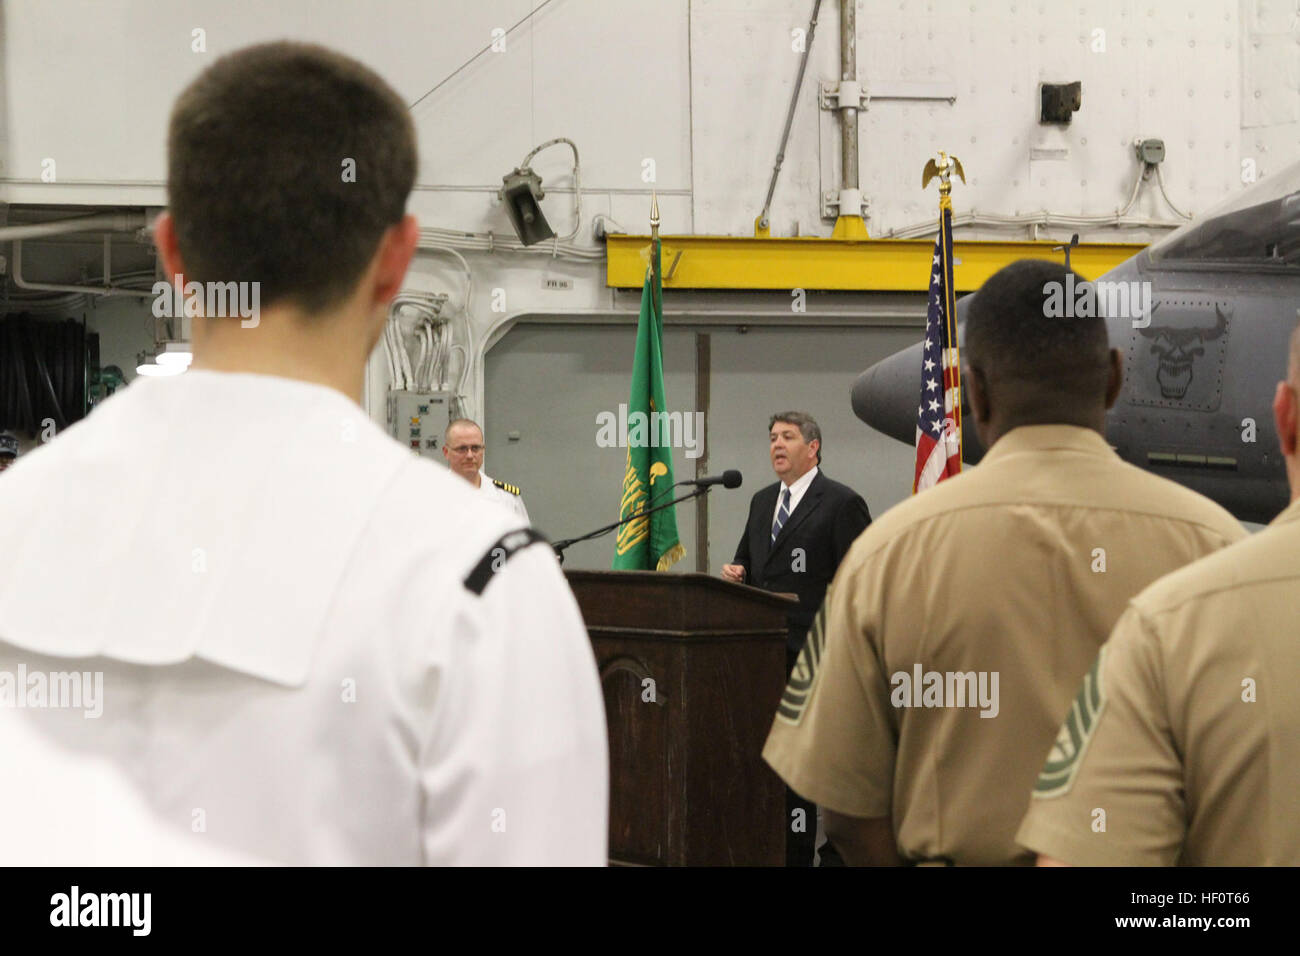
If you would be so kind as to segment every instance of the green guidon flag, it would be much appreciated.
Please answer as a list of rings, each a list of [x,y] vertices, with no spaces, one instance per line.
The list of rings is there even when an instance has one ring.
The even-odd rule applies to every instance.
[[[620,514],[621,519],[671,500],[674,474],[664,391],[662,358],[663,321],[660,243],[655,238],[651,249],[652,263],[643,288],[628,410],[628,423],[635,423],[627,437],[627,455]],[[674,506],[631,521],[619,527],[613,568],[624,570],[666,570],[686,554],[679,540]]]

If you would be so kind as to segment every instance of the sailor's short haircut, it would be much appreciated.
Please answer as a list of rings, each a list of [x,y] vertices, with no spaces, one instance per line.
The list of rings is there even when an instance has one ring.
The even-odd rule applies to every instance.
[[[319,45],[283,41],[254,45],[220,57],[189,84],[174,103],[168,131],[168,202],[188,283],[258,282],[261,308],[283,301],[296,304],[309,314],[328,311],[350,295],[388,228],[401,221],[418,170],[415,129],[404,101],[378,74],[355,60]]]

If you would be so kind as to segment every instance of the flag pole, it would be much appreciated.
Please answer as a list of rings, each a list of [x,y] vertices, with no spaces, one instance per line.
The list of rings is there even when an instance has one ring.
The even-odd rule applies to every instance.
[[[933,424],[941,433],[938,443],[948,461],[935,481],[961,470],[962,446],[961,376],[957,341],[952,230],[951,175],[954,171],[965,182],[964,170],[959,159],[940,150],[937,164],[934,158],[928,159],[922,174],[922,189],[926,188],[932,179],[938,177],[940,190],[938,233],[936,244],[935,270],[932,274],[932,285],[942,284],[943,301],[940,308],[937,298],[932,300],[932,310],[927,317],[927,342],[931,341],[931,320],[943,319],[939,334],[941,351],[938,358],[944,398],[943,425],[941,430],[936,420]],[[913,483],[913,494],[922,489],[921,482],[935,449],[923,454],[920,433],[918,429],[917,468]],[[956,435],[955,449],[956,463],[951,462],[953,449],[952,435]],[[923,418],[922,409],[917,412]]]
[[[955,172],[965,184],[964,170],[959,159],[939,150],[939,163],[929,160],[923,172],[923,190],[937,174],[940,181],[939,228],[941,246],[944,251],[943,256],[945,299],[944,308],[951,348],[957,349],[955,294],[952,272],[951,197],[951,175]],[[962,445],[961,372],[959,363],[955,363],[953,368],[954,384],[957,396],[953,411],[953,420],[958,442],[958,462],[961,463]]]
[[[945,309],[950,331],[949,342],[955,354],[958,349],[955,303],[955,291],[952,272],[953,266],[951,224],[952,206],[950,194],[951,190],[951,173],[955,168],[965,179],[960,163],[954,155],[949,162],[944,152],[940,151],[940,156],[946,165],[941,177],[940,194],[940,209],[941,229],[944,235],[944,246],[945,252],[943,264],[948,271],[945,277]],[[957,463],[960,470],[963,450],[962,419],[962,394],[960,361],[955,361],[953,369],[956,397],[954,404],[953,415],[958,447]]]
[[[657,202],[657,193],[652,189],[652,201],[650,217],[651,237],[651,247],[650,266],[652,277],[654,273],[654,250],[659,240],[660,217],[659,208]]]
[[[662,338],[663,306],[662,298],[663,278],[662,263],[660,257],[661,245],[659,232],[660,224],[660,216],[656,191],[652,189],[651,224],[651,241],[649,261],[649,273],[653,310],[658,330],[657,334]]]

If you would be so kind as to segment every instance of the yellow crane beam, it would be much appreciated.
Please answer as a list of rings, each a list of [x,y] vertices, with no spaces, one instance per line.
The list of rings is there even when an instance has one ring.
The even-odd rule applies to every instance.
[[[779,238],[711,236],[661,236],[665,288],[752,290],[781,290],[924,291],[929,287],[934,239],[848,239],[813,237]],[[994,272],[1013,261],[1027,257],[1062,262],[1061,242],[1051,241],[955,241],[954,266],[956,292],[974,291]],[[649,236],[611,235],[607,237],[607,287],[640,288],[644,282],[648,260]],[[1071,249],[1071,265],[1080,275],[1093,280],[1140,252],[1145,243],[1083,243]]]

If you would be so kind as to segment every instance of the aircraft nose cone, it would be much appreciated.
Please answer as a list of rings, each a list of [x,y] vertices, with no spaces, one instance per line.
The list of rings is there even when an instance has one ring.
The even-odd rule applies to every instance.
[[[852,388],[851,403],[857,417],[875,430],[910,445],[915,444],[922,380],[923,342],[919,342],[872,365],[859,375]],[[962,417],[962,458],[965,463],[973,464],[981,460],[984,451],[968,407],[964,407]]]
[[[871,427],[897,440],[909,443],[914,442],[917,425],[922,343],[917,343],[874,364],[861,373],[853,385],[851,399],[854,412],[860,419]]]

